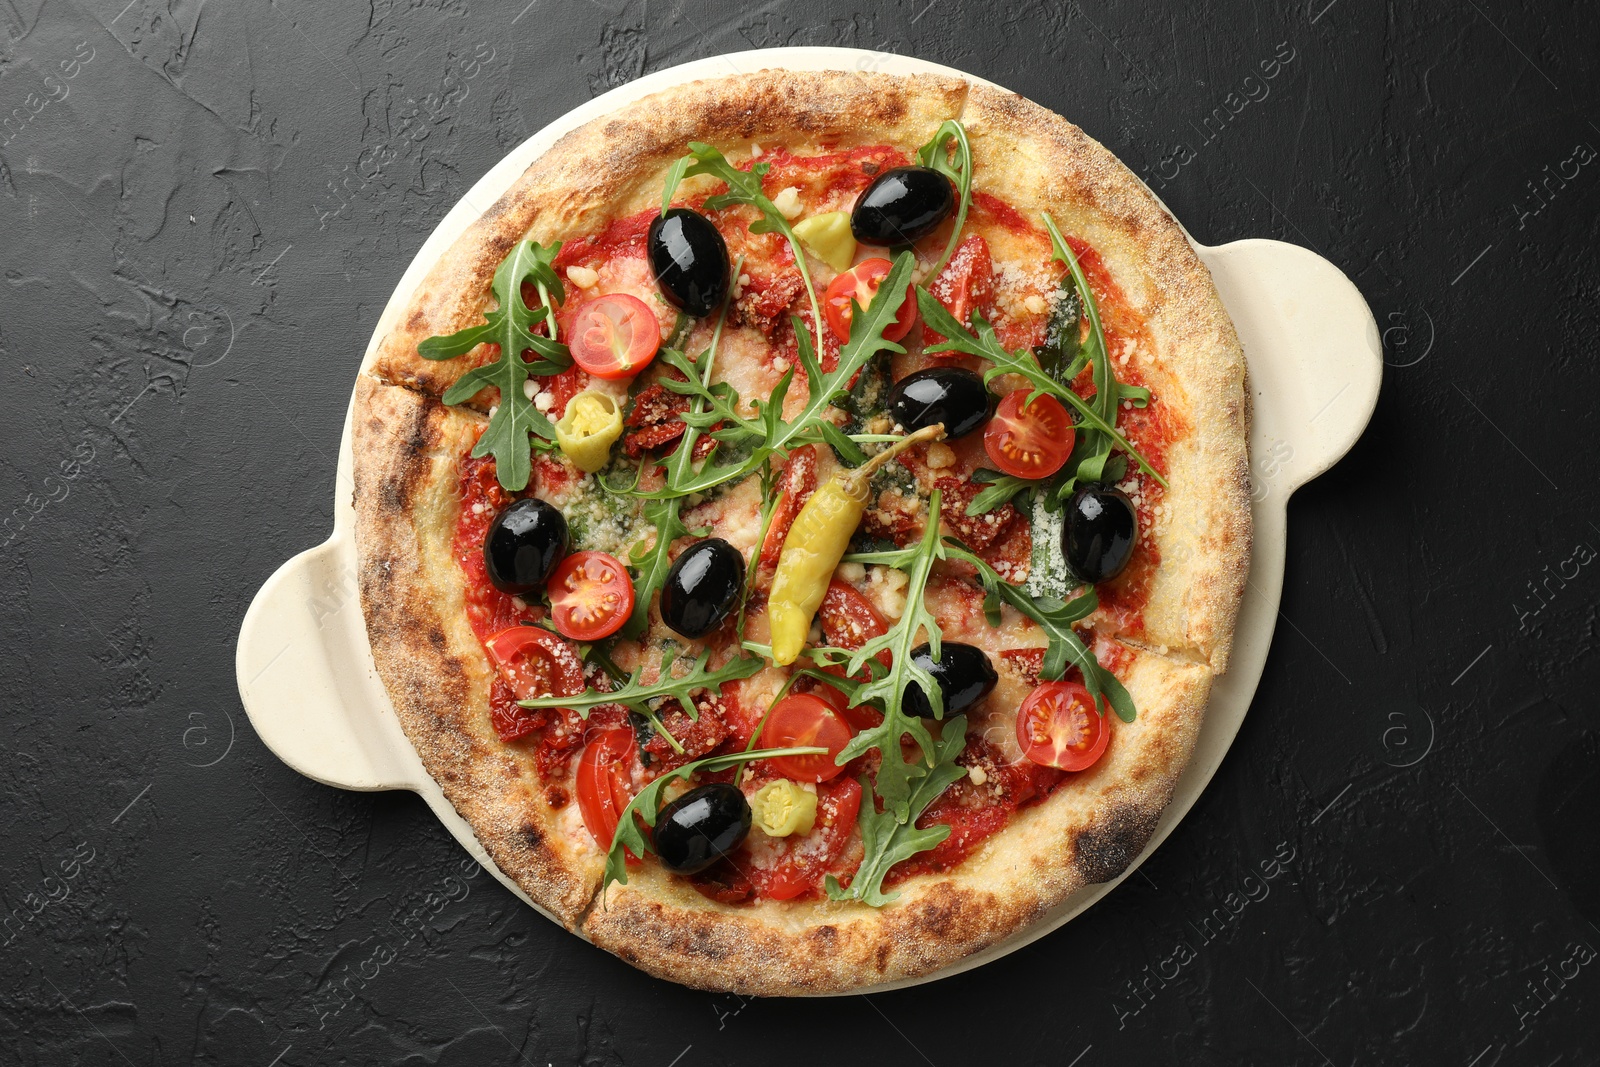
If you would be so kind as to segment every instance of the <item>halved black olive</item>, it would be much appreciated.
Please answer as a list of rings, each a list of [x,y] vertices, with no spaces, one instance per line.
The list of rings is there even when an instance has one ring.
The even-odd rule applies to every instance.
[[[982,426],[990,417],[990,398],[981,376],[973,371],[957,367],[938,367],[915,372],[895,382],[888,399],[888,414],[908,432],[943,422],[947,438],[958,438]]]
[[[1077,490],[1069,500],[1063,522],[1062,549],[1065,561],[1077,576],[1090,583],[1097,583],[1116,577],[1127,567],[1137,540],[1138,522],[1136,510],[1125,493],[1107,486],[1088,486]]]
[[[699,638],[716,628],[727,616],[737,601],[744,584],[745,564],[743,556],[726,541],[718,537],[699,541],[682,552],[669,570],[661,596],[660,608],[663,621],[672,629],[684,637]]]
[[[491,523],[485,537],[483,550],[488,576],[495,588],[512,595],[520,595],[541,588],[555,566],[567,553],[569,538],[567,523],[559,510],[542,500],[530,498],[516,501],[500,511]]]
[[[917,166],[896,167],[878,176],[857,199],[851,215],[851,232],[860,243],[888,246],[908,245],[933,232],[953,211],[955,204],[954,187],[946,176],[931,168]]]
[[[703,317],[722,304],[729,287],[730,264],[725,240],[708,219],[689,208],[674,208],[650,222],[647,237],[648,258],[659,287],[669,302],[691,315]]]
[[[946,641],[941,643],[940,658],[933,660],[930,644],[922,644],[911,650],[912,662],[928,671],[939,685],[944,703],[943,718],[948,718],[970,707],[989,693],[997,683],[998,676],[987,654],[982,649],[963,643]],[[920,684],[913,682],[905,691],[902,703],[905,713],[925,718],[933,717],[932,708]]]
[[[752,822],[752,811],[741,791],[729,783],[713,783],[690,790],[661,809],[653,835],[653,844],[664,867],[679,874],[694,874],[704,869],[736,848],[746,838]]]

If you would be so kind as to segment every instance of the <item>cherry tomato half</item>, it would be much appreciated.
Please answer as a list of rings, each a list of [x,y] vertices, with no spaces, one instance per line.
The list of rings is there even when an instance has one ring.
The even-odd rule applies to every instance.
[[[562,635],[579,642],[591,642],[614,634],[631,616],[636,602],[633,585],[623,565],[611,555],[596,551],[579,551],[566,556],[557,566],[546,583],[554,625]]]
[[[794,449],[779,478],[776,489],[782,496],[773,514],[760,554],[760,562],[769,566],[776,566],[788,532],[799,512],[816,488],[818,467],[816,447],[811,445],[804,445]]]
[[[870,258],[839,275],[829,285],[825,293],[824,314],[832,330],[841,342],[848,341],[852,322],[851,297],[865,310],[875,296],[882,281],[889,273],[892,265],[888,259]],[[916,304],[913,294],[908,291],[898,310],[895,322],[884,330],[883,337],[890,341],[899,341],[909,333],[916,320]]]
[[[626,294],[614,293],[598,297],[581,306],[575,314],[569,327],[569,349],[576,363],[593,376],[604,379],[616,379],[637,375],[654,357],[661,343],[659,321],[649,306],[639,298]]]
[[[1042,395],[1023,408],[1032,390],[1020,389],[1007,394],[997,406],[995,413],[984,429],[984,446],[990,460],[1005,474],[1027,479],[1041,479],[1054,474],[1065,464],[1074,447],[1075,425],[1062,404],[1052,396]]]
[[[580,812],[586,827],[602,849],[610,849],[623,811],[631,799],[631,778],[629,771],[635,741],[632,729],[627,727],[613,727],[600,732],[588,742],[580,757],[576,775],[576,791]]]
[[[1067,771],[1081,771],[1093,765],[1105,751],[1110,738],[1110,728],[1086,687],[1076,682],[1055,681],[1041,684],[1024,700],[1018,713],[1016,728],[1018,741],[1028,759],[1037,764]]]
[[[485,643],[486,651],[502,677],[519,700],[541,696],[567,696],[582,693],[585,688],[582,663],[575,650],[559,636],[537,626],[513,625],[491,636]]]
[[[761,733],[760,747],[822,746],[828,750],[825,754],[780,757],[770,760],[774,772],[797,781],[822,782],[835,778],[844,768],[834,761],[853,737],[853,731],[838,711],[822,698],[809,693],[789,695],[774,706]]]

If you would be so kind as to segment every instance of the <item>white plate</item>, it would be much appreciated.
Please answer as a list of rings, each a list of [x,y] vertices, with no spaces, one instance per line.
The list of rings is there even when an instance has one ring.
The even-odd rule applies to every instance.
[[[1244,345],[1253,405],[1251,437],[1254,552],[1229,671],[1214,687],[1197,747],[1149,844],[1119,879],[1082,889],[1031,929],[931,976],[877,987],[869,992],[918,984],[985,964],[1061,927],[1127,878],[1179,823],[1214,774],[1242,723],[1261,674],[1274,630],[1284,571],[1287,503],[1292,491],[1329,467],[1352,446],[1373,413],[1380,382],[1381,348],[1375,320],[1357,290],[1337,268],[1310,251],[1278,241],[1244,240],[1217,247],[1195,246],[1212,274]],[[335,529],[328,541],[289,560],[261,587],[242,623],[235,661],[241,700],[259,737],[289,766],[321,783],[352,790],[410,789],[418,793],[475,859],[532,907],[526,895],[498,869],[427,772],[401,728],[374,668],[356,587],[350,422],[347,412],[335,483]],[[368,361],[426,272],[447,247],[564,133],[647,95],[688,81],[768,68],[946,74],[981,81],[954,69],[907,57],[855,49],[802,47],[752,51],[708,58],[657,72],[591,100],[530,137],[475,184],[425,242],[400,281],[368,343]]]

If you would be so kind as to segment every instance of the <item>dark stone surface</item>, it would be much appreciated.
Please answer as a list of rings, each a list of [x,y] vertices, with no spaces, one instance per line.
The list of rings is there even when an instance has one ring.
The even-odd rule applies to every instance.
[[[8,1064],[633,1064],[810,1063],[1573,1064],[1600,1058],[1600,864],[1597,618],[1599,514],[1594,476],[1600,160],[1575,164],[1575,145],[1600,146],[1593,5],[1484,0],[1455,4],[1024,4],[918,0],[861,11],[841,3],[700,4],[375,1],[0,0],[0,270],[0,370],[4,383],[4,859],[0,1060]],[[1202,242],[1271,235],[1312,246],[1352,275],[1380,319],[1390,365],[1373,424],[1348,459],[1293,500],[1283,618],[1251,716],[1206,796],[1141,874],[1063,932],[981,971],[915,992],[796,1005],[705,995],[651,980],[557,929],[479,874],[415,796],[345,794],[297,777],[262,747],[244,720],[233,681],[233,640],[250,595],[277,565],[330,530],[334,457],[353,372],[375,319],[415,248],[463,191],[522,137],[598,92],[648,71],[710,53],[781,44],[844,44],[913,53],[995,79],[1075,119],[1149,180]]]

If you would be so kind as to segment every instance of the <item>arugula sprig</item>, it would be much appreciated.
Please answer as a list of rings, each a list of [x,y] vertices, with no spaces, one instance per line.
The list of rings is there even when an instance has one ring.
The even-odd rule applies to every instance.
[[[828,750],[815,745],[753,750],[713,756],[694,761],[664,774],[647,785],[629,803],[622,813],[607,854],[601,895],[612,882],[627,884],[626,857],[629,852],[640,857],[655,850],[649,837],[640,828],[638,823],[641,818],[647,827],[654,828],[659,817],[663,792],[672,781],[681,779],[686,781],[696,774],[716,772],[757,760],[781,757],[823,754]]]
[[[1104,668],[1072,628],[1072,624],[1090,616],[1098,608],[1098,598],[1093,586],[1086,586],[1080,594],[1068,602],[1052,596],[1036,596],[1002,578],[991,565],[952,538],[945,538],[946,558],[967,562],[976,569],[986,592],[984,607],[986,618],[992,627],[1000,624],[1000,603],[1007,603],[1040,626],[1048,642],[1040,673],[1041,680],[1060,680],[1069,665],[1077,667],[1092,695],[1109,706],[1126,722],[1133,722],[1137,713],[1131,697],[1115,675]]]
[[[623,705],[649,718],[654,718],[656,703],[674,699],[690,718],[697,720],[699,713],[693,702],[693,694],[702,690],[718,690],[723,683],[748,678],[766,667],[762,659],[742,655],[715,669],[708,669],[709,647],[702,650],[686,674],[674,676],[671,669],[680,655],[674,646],[663,653],[657,680],[647,683],[643,681],[644,663],[640,665],[619,688],[606,693],[589,687],[578,695],[539,697],[518,701],[523,708],[562,708],[574,710],[584,719],[595,706],[611,704]]]
[[[703,493],[724,483],[740,480],[801,444],[826,444],[839,450],[847,460],[863,457],[860,451],[826,416],[839,397],[848,394],[848,384],[867,363],[881,352],[905,352],[902,346],[883,337],[909,293],[914,257],[909,250],[898,255],[866,310],[853,303],[852,336],[842,347],[838,363],[832,371],[823,372],[809,337],[796,323],[797,356],[807,375],[807,398],[793,417],[785,419],[782,410],[795,373],[792,365],[779,381],[768,399],[754,402],[755,415],[745,415],[736,394],[727,383],[712,383],[697,364],[666,358],[690,379],[684,382],[662,379],[665,387],[703,401],[704,411],[684,415],[691,428],[725,421],[728,425],[710,435],[718,441],[748,447],[744,458],[717,463],[715,453],[697,470],[688,463],[668,469],[664,486],[649,495],[659,498]]]
[[[896,899],[900,892],[883,892],[883,879],[894,865],[943,842],[952,831],[947,823],[919,829],[916,823],[928,806],[952,784],[967,774],[967,768],[955,762],[965,746],[966,722],[965,716],[957,716],[946,723],[936,746],[934,765],[912,784],[908,798],[908,818],[901,822],[887,808],[880,813],[869,799],[862,803],[858,817],[864,848],[864,857],[847,890],[831,873],[825,880],[826,889],[831,899],[856,899],[877,908]],[[860,782],[870,798],[869,781],[864,775]]]
[[[971,203],[972,171],[971,151],[963,124],[957,120],[950,119],[943,122],[932,138],[917,151],[916,160],[919,165],[932,168],[947,176],[955,184],[958,194],[958,205],[953,228],[942,256],[926,277],[936,278],[950,259],[959,242],[962,229]],[[953,159],[946,149],[954,145]]]
[[[1011,353],[1001,344],[992,325],[977,311],[972,312],[972,331],[959,323],[936,297],[921,287],[916,290],[920,313],[927,326],[945,337],[944,341],[928,348],[926,352],[956,351],[988,360],[993,364],[984,374],[986,384],[1002,374],[1013,373],[1025,377],[1034,387],[1030,402],[1039,395],[1050,395],[1064,401],[1078,412],[1082,420],[1081,430],[1093,430],[1105,435],[1107,440],[1127,453],[1160,485],[1167,488],[1167,482],[1115,427],[1114,403],[1110,420],[1101,414],[1099,393],[1088,401],[1044,370],[1030,351],[1024,348]],[[1116,398],[1119,392],[1113,381],[1112,389],[1100,391]],[[1080,475],[1088,480],[1100,480],[1097,467],[1094,476]]]
[[[856,691],[856,702],[873,701],[884,710],[884,723],[856,734],[836,760],[841,765],[874,748],[883,755],[876,789],[886,808],[903,822],[908,816],[911,781],[925,774],[936,759],[934,742],[922,718],[905,713],[903,705],[905,690],[914,683],[923,689],[936,719],[943,716],[942,691],[931,674],[915,662],[911,654],[924,630],[934,659],[940,656],[941,628],[923,600],[926,586],[934,561],[944,557],[944,547],[938,536],[940,490],[934,489],[929,501],[929,518],[918,546],[891,553],[845,555],[844,560],[865,563],[888,562],[908,575],[905,612],[888,630],[854,650],[844,665],[846,675],[855,676],[884,649],[891,653],[891,667]],[[925,760],[908,763],[901,754],[901,738],[907,734],[917,741]]]
[[[668,171],[662,197],[663,213],[670,207],[672,197],[683,178],[709,175],[727,184],[727,192],[707,198],[703,207],[713,211],[735,204],[753,206],[762,217],[748,227],[752,233],[779,232],[789,244],[809,298],[817,346],[822,346],[823,319],[806,261],[806,253],[788,220],[763,193],[762,180],[770,168],[770,163],[756,163],[747,171],[736,168],[714,146],[701,142],[689,142],[690,154],[676,161]]]
[[[515,245],[496,269],[490,286],[498,305],[485,313],[485,322],[444,336],[429,337],[418,345],[419,356],[436,361],[462,356],[482,343],[499,346],[496,359],[467,372],[442,396],[445,404],[460,404],[490,385],[499,389],[498,405],[471,455],[494,455],[498,482],[511,492],[525,488],[531,475],[531,448],[554,449],[555,428],[525,394],[524,384],[530,375],[552,375],[572,365],[567,347],[554,339],[551,293],[559,304],[565,297],[564,288],[552,265],[561,243],[546,248],[528,239]],[[530,309],[520,295],[523,281],[532,281],[540,295],[540,307]],[[546,321],[553,336],[536,335],[531,328]],[[538,358],[525,361],[522,352],[531,350]]]

